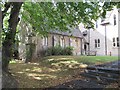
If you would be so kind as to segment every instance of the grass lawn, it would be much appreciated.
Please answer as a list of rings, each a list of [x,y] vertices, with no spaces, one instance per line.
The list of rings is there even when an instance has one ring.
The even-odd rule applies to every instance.
[[[39,62],[30,63],[26,64],[22,61],[11,61],[9,66],[11,70],[10,70],[14,77],[18,80],[19,84],[19,88],[45,88],[58,85],[63,83],[68,82],[72,80],[82,79],[86,79],[85,78],[79,75],[82,71],[83,73],[83,68],[87,66],[88,65],[100,64],[109,62],[113,61],[118,60],[118,57],[108,56],[49,56],[51,57],[46,57],[39,60]]]

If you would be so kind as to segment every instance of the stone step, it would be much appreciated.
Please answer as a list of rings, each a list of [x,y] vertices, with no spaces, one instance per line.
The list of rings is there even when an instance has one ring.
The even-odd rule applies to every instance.
[[[106,77],[100,76],[96,76],[91,74],[85,73],[80,74],[83,75],[85,77],[89,78],[90,80],[94,80],[98,82],[98,83],[107,84],[115,82],[119,82],[119,80],[117,79]]]
[[[85,70],[85,74],[86,73],[97,76],[102,76],[111,78],[118,79],[120,78],[119,74],[110,73],[98,71],[96,70]]]
[[[114,68],[101,67],[98,67],[91,66],[87,67],[87,70],[95,70],[105,72],[110,73],[119,74],[120,73],[120,69]]]

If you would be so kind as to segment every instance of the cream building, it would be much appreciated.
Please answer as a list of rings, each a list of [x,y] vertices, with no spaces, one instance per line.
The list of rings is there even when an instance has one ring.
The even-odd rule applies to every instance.
[[[107,11],[106,16],[106,18],[104,19],[99,18],[95,23],[95,29],[91,29],[87,30],[81,25],[80,26],[81,29],[83,34],[84,34],[83,52],[85,52],[85,48],[86,50],[87,51],[93,53],[93,52],[97,55],[105,55],[114,56],[118,56],[120,48],[120,35],[119,37],[120,33],[120,9],[114,8],[113,10],[109,11]]]

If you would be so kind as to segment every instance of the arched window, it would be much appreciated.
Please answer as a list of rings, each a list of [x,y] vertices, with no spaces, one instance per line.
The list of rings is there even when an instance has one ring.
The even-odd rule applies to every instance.
[[[116,25],[116,15],[114,15],[114,25]]]
[[[48,45],[48,37],[43,37],[43,45],[46,46]]]
[[[65,40],[64,36],[61,36],[60,43],[61,45],[59,46],[64,47],[65,45]]]
[[[52,45],[54,48],[54,34],[52,37]]]
[[[69,46],[72,46],[72,38],[69,38]]]

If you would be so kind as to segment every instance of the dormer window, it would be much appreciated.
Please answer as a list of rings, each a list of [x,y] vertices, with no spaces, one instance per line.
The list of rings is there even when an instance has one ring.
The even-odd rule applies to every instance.
[[[114,25],[116,25],[116,15],[114,15]]]
[[[105,19],[101,19],[101,22],[105,21],[103,20]]]
[[[86,36],[87,35],[87,31],[84,31],[83,34],[83,36]]]

